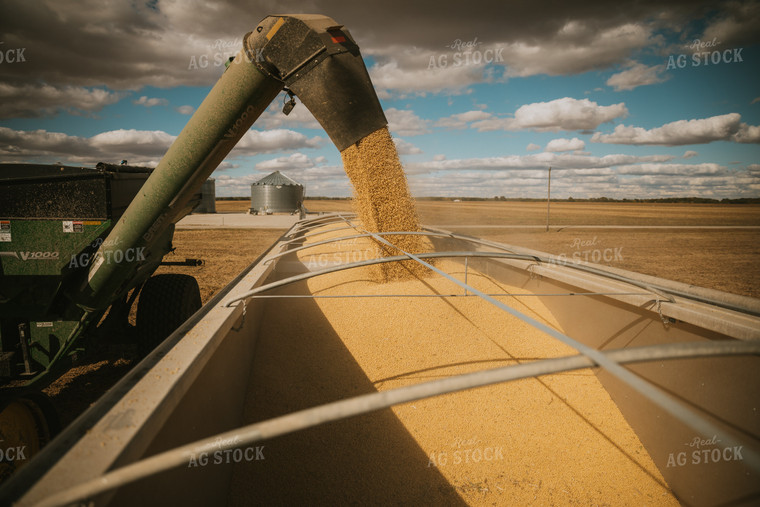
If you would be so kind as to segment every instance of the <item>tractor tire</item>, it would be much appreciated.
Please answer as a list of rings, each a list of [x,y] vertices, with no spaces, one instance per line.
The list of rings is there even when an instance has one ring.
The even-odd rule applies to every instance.
[[[18,469],[23,466],[45,446],[60,430],[60,423],[57,412],[51,401],[44,393],[36,392],[12,397],[0,402],[0,453],[3,458],[0,462],[0,484]]]
[[[170,335],[202,306],[199,287],[197,281],[192,276],[180,274],[162,274],[151,276],[144,285],[139,296],[136,317],[137,337],[138,350],[141,356],[146,355]]]

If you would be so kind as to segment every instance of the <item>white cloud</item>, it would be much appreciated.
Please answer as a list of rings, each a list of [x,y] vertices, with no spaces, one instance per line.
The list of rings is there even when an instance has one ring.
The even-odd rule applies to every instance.
[[[399,155],[407,155],[420,154],[424,152],[418,147],[402,139],[394,137],[393,140]]]
[[[475,121],[491,119],[494,115],[481,110],[472,110],[465,112],[452,115],[448,117],[442,118],[435,122],[435,126],[454,129],[462,129],[467,128],[467,125]]]
[[[613,121],[614,119],[627,116],[628,111],[623,102],[607,106],[601,106],[587,99],[580,100],[567,97],[547,102],[543,102],[524,105],[516,110],[514,120],[522,129],[529,128],[540,130],[591,130],[597,128],[600,124]]]
[[[237,157],[253,155],[263,153],[268,153],[306,148],[316,148],[320,147],[324,139],[317,136],[309,138],[302,134],[291,130],[280,129],[263,131],[250,130],[244,135],[230,154]]]
[[[314,161],[304,154],[297,152],[285,157],[280,157],[270,160],[260,162],[256,164],[256,169],[260,171],[271,171],[282,170],[286,171],[294,169],[301,169],[313,167],[315,165]]]
[[[675,159],[670,155],[654,155],[638,156],[619,154],[606,155],[601,157],[571,153],[560,153],[542,152],[542,153],[518,156],[514,155],[464,159],[447,159],[408,163],[406,167],[406,172],[411,174],[434,173],[442,171],[494,171],[514,169],[527,170],[545,170],[550,166],[555,170],[609,168],[624,165],[647,163],[663,163]]]
[[[670,146],[709,143],[715,141],[732,141],[742,143],[760,143],[760,127],[747,125],[741,122],[741,115],[736,112],[704,119],[679,120],[648,130],[643,128],[623,125],[617,125],[611,134],[594,133],[591,142],[640,145],[663,145]]]
[[[133,101],[133,104],[140,105],[144,106],[148,108],[158,106],[168,105],[168,100],[161,98],[149,98],[146,96],[142,96],[138,99]]]
[[[727,173],[727,169],[723,166],[713,163],[693,164],[672,164],[650,163],[644,163],[636,165],[622,165],[617,168],[618,174],[645,175],[660,175],[683,176],[699,176],[718,175],[723,176]]]
[[[578,151],[585,149],[585,142],[580,139],[576,137],[572,139],[561,138],[552,140],[546,145],[545,151],[550,152]]]
[[[694,156],[698,156],[698,152],[697,152],[693,150],[687,150],[682,157],[682,158],[686,159],[696,157]]]
[[[267,108],[256,121],[255,125],[268,129],[285,128],[303,128],[323,130],[319,123],[306,106],[297,100],[296,106],[292,110],[287,116],[282,111],[285,94],[281,94]]]
[[[671,196],[707,196],[717,198],[743,196],[750,196],[760,188],[757,176],[760,172],[760,165],[754,168],[755,176],[753,180],[751,167],[745,172],[732,170],[718,164],[672,164],[647,161],[643,158],[629,158],[631,164],[619,163],[627,157],[613,154],[604,165],[602,159],[586,157],[591,164],[600,164],[599,167],[560,168],[553,165],[552,194],[558,197],[585,197],[606,196],[614,198],[641,198]],[[426,172],[412,172],[409,176],[414,195],[421,196],[433,195],[490,197],[494,195],[504,195],[510,197],[544,197],[546,190],[546,167],[530,167],[529,156],[521,160],[507,160],[499,161],[480,159],[462,160],[455,164],[438,165],[436,171]],[[562,160],[565,156],[555,156],[555,162]]]
[[[192,115],[195,111],[195,107],[194,107],[190,105],[184,105],[176,108],[177,112],[184,115]]]
[[[541,146],[537,144],[533,143],[530,143],[526,146],[526,150],[529,151],[537,151],[541,149]]]
[[[547,102],[541,102],[522,105],[515,112],[513,117],[501,117],[481,111],[473,111],[457,114],[438,120],[435,125],[453,128],[463,128],[466,124],[479,131],[512,130],[523,130],[550,131],[569,130],[591,131],[601,124],[628,116],[628,111],[624,103],[602,106],[588,99],[576,99],[569,97],[565,97]]]
[[[623,91],[632,90],[640,86],[649,85],[664,82],[669,76],[662,76],[665,69],[665,65],[647,66],[641,63],[632,62],[627,69],[618,73],[612,75],[606,82],[607,85],[613,87],[615,91]]]
[[[390,132],[394,135],[403,136],[414,136],[429,133],[428,122],[418,116],[412,110],[401,110],[394,108],[388,108],[385,112]]]
[[[376,58],[376,63],[368,69],[371,78],[380,98],[390,98],[397,94],[401,96],[412,95],[424,95],[428,93],[439,93],[456,94],[468,93],[467,88],[471,85],[492,80],[492,73],[487,70],[484,63],[477,65],[456,65],[453,61],[453,56],[446,52],[403,48],[393,45],[364,52]],[[448,57],[444,63],[441,57]]]

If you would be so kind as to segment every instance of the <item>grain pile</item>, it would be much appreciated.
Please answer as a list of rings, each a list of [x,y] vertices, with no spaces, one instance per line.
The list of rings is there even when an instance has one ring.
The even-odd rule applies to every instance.
[[[365,137],[341,152],[344,168],[353,185],[355,209],[364,228],[371,232],[408,231],[419,231],[420,227],[414,204],[410,194],[407,182],[395,145],[387,128],[384,127]],[[427,270],[414,262],[386,264],[373,268],[373,276],[384,281],[424,275]],[[426,245],[420,236],[384,236],[387,240],[408,252],[415,253],[426,251]],[[379,255],[388,256],[399,255],[400,252],[377,243],[375,247]]]
[[[394,408],[321,426],[266,442],[265,461],[236,464],[229,498],[232,505],[265,504],[554,505],[558,504],[678,505],[645,449],[592,371],[584,370],[501,384],[401,405]],[[360,295],[381,297],[269,300],[264,311],[244,413],[245,422],[253,422],[341,399],[483,369],[571,354],[575,351],[475,297],[408,297],[412,295],[462,294],[461,288],[440,277],[376,283],[364,267],[315,278],[287,288],[287,293],[340,296]],[[559,324],[538,298],[501,296],[503,302],[557,329]],[[470,268],[467,281],[486,293],[525,292],[494,281]],[[439,267],[463,280],[463,265],[445,261]],[[311,255],[331,252],[329,244],[299,252],[304,264]],[[358,242],[341,247],[362,250],[372,245]],[[334,232],[309,239],[312,243],[340,233]]]

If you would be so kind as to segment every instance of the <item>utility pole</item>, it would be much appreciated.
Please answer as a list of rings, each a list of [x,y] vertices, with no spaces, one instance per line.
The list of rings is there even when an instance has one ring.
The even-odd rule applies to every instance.
[[[548,180],[547,203],[547,213],[546,232],[550,231],[549,230],[550,216],[550,203],[551,181],[551,167],[550,165],[548,172]]]

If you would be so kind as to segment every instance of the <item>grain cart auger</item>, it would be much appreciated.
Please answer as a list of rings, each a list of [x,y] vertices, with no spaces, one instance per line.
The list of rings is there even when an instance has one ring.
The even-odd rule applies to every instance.
[[[73,168],[55,167],[31,177],[3,179],[0,212],[2,228],[0,243],[0,305],[2,349],[0,359],[4,409],[0,417],[0,446],[27,446],[26,458],[50,438],[44,401],[39,401],[40,390],[65,370],[102,325],[98,325],[105,312],[126,315],[137,291],[142,287],[138,312],[138,334],[144,341],[157,322],[140,327],[140,313],[156,315],[173,322],[170,332],[198,308],[197,285],[173,282],[180,290],[172,294],[165,286],[150,290],[157,277],[150,277],[171,248],[174,224],[191,210],[191,201],[201,186],[278,94],[286,90],[285,114],[295,105],[294,95],[305,104],[341,151],[387,123],[357,45],[347,30],[328,17],[317,15],[268,16],[244,38],[242,50],[229,62],[224,73],[147,179],[132,188],[128,208],[117,210],[115,183],[125,171],[103,171],[96,189],[83,186],[92,175]],[[19,202],[20,195],[40,196],[42,191],[56,194],[30,203]],[[58,207],[55,201],[65,197],[71,205]],[[171,302],[171,309],[150,307]],[[17,206],[5,206],[12,195]],[[90,212],[86,206],[100,207]]]

